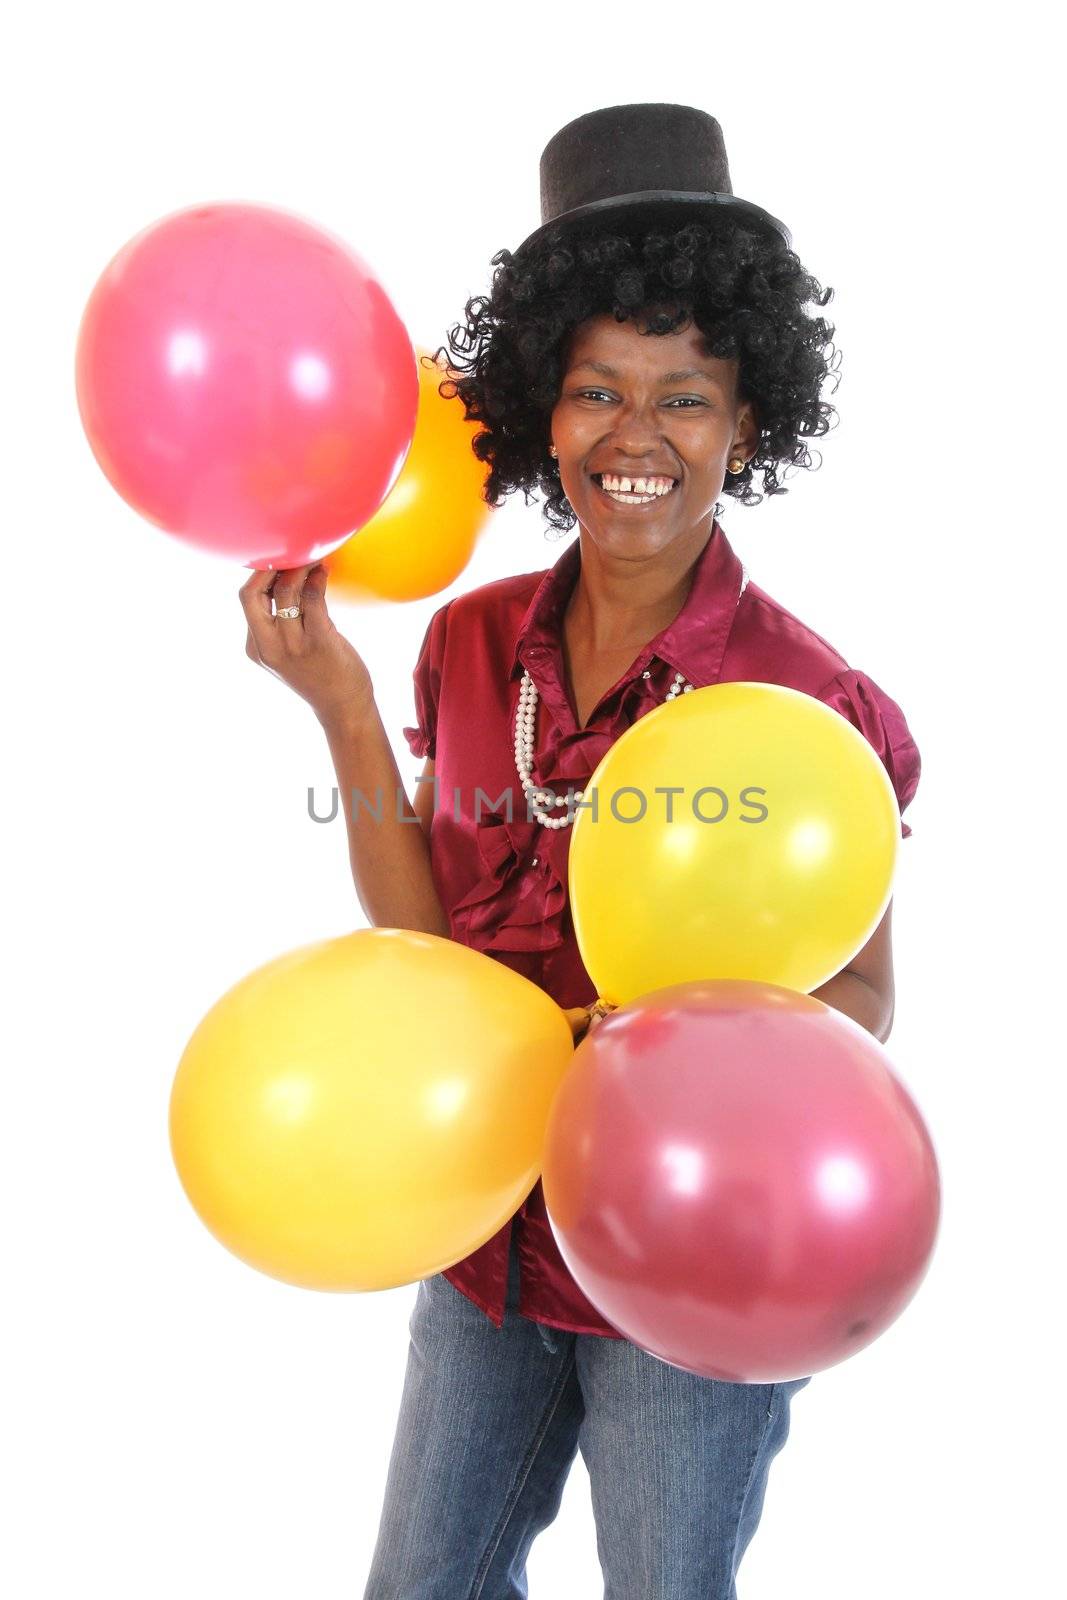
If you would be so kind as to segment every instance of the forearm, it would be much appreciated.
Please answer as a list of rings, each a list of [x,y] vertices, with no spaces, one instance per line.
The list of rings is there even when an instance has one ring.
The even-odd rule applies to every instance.
[[[858,973],[845,969],[835,975],[820,987],[811,991],[813,996],[851,1018],[884,1043],[888,1038],[892,1026],[894,1007],[892,996],[885,996]]]
[[[433,880],[428,839],[402,785],[400,773],[377,706],[372,702],[367,711],[341,721],[323,723],[335,769],[348,834],[350,863],[357,896],[371,926],[403,928],[448,937],[451,929]]]

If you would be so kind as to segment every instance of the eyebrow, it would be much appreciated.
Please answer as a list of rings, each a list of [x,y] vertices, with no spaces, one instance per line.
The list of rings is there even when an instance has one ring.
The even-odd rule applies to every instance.
[[[721,381],[712,374],[702,369],[692,368],[664,374],[659,381],[664,384],[686,381],[691,378],[700,378],[720,388],[724,387]],[[578,363],[570,369],[571,373],[587,368],[613,380],[619,377],[617,370],[607,364],[591,360]]]

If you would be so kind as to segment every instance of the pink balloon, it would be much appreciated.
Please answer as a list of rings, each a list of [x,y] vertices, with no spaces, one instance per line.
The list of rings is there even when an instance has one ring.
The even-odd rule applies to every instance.
[[[711,980],[659,989],[611,1014],[583,1039],[553,1105],[545,1145],[543,1184],[550,1224],[567,1268],[600,1313],[631,1342],[672,1365],[723,1381],[785,1382],[833,1366],[871,1343],[902,1313],[928,1268],[939,1225],[940,1185],[936,1155],[921,1116],[877,1040],[854,1022],[810,995],[754,981]]]
[[[76,360],[77,398],[82,421],[98,463],[119,493],[146,519],[199,547],[259,568],[294,567],[320,559],[373,517],[394,484],[412,442],[418,405],[418,374],[412,341],[383,288],[364,261],[338,239],[298,217],[268,207],[231,203],[197,206],[163,218],[135,236],[112,260],[92,291],[80,327]]]

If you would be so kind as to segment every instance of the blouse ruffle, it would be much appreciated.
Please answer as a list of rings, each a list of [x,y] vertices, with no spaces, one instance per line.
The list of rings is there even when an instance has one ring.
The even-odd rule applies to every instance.
[[[564,940],[564,914],[567,907],[566,864],[559,837],[564,830],[550,830],[535,822],[527,822],[524,815],[509,822],[504,812],[481,812],[475,834],[484,874],[452,908],[453,921],[467,943],[484,952],[508,951],[543,952],[560,947]]]
[[[572,824],[558,830],[527,818],[526,799],[515,777],[511,821],[504,812],[480,810],[476,826],[476,840],[484,872],[478,881],[454,908],[457,927],[478,950],[542,952],[558,948],[570,932],[568,862]],[[542,718],[535,777],[538,784],[564,797],[569,790],[585,789],[604,756],[639,716],[663,698],[671,669],[661,663],[649,679],[639,678],[625,685],[602,709],[595,728],[565,734],[549,714]]]

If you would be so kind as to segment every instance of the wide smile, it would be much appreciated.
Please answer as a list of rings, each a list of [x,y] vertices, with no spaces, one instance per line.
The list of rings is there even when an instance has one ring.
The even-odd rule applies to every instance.
[[[611,506],[621,509],[638,511],[647,510],[657,504],[661,504],[669,499],[678,488],[678,480],[674,480],[671,489],[650,494],[619,494],[605,489],[602,483],[600,474],[591,474],[591,479],[598,497]]]

